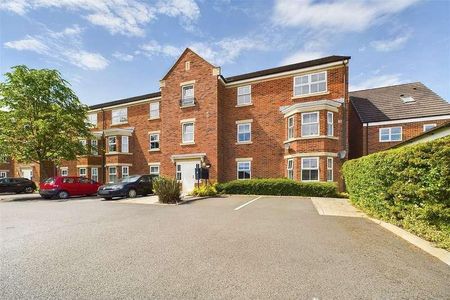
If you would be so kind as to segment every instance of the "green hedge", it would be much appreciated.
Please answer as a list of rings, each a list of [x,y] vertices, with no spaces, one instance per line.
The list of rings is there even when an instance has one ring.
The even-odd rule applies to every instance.
[[[346,162],[343,167],[343,172],[347,188],[352,202],[370,215],[400,226],[435,243],[439,246],[450,250],[450,136],[429,142],[381,152]]]
[[[263,179],[241,180],[236,180],[225,183],[218,184],[216,188],[218,192],[229,194],[241,194],[264,195],[302,196],[332,197],[336,197],[338,196],[336,184],[330,183],[303,183],[288,179],[283,179]]]

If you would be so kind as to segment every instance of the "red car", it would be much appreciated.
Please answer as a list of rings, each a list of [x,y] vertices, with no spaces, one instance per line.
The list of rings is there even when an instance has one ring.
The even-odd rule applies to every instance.
[[[72,196],[95,195],[98,189],[101,184],[95,181],[82,177],[64,177],[60,176],[58,177],[53,177],[49,178],[42,183],[40,183],[40,190],[39,192],[42,198],[49,199],[55,197],[62,199],[66,199]]]

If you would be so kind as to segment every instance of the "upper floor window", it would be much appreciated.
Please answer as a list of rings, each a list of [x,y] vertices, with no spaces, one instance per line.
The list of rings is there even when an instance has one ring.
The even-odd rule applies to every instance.
[[[313,112],[309,113],[302,113],[301,117],[302,119],[301,131],[303,137],[310,136],[318,136],[319,134],[319,112]]]
[[[334,134],[334,116],[333,112],[327,112],[327,135],[329,136],[333,136]]]
[[[98,155],[98,140],[94,139],[92,140],[91,141],[91,154],[94,155]]]
[[[160,140],[159,133],[152,133],[149,135],[150,145],[150,150],[159,150],[160,146]]]
[[[290,139],[294,138],[294,127],[295,125],[294,120],[294,116],[292,116],[288,118],[287,123],[287,138]]]
[[[115,136],[112,136],[108,137],[108,152],[117,152],[117,140]]]
[[[252,103],[251,92],[251,85],[246,85],[248,86],[242,86],[237,88],[237,105],[239,106],[244,105],[248,105]]]
[[[327,90],[327,72],[322,72],[294,77],[294,96],[300,96],[317,93],[324,92]]]
[[[152,119],[158,119],[160,116],[160,102],[151,102],[150,105],[150,109],[149,118]]]
[[[425,132],[432,129],[438,125],[435,124],[424,124],[423,127],[423,132]]]
[[[182,97],[181,106],[185,106],[194,105],[194,85],[192,84],[188,84],[190,85],[186,85],[182,86]]]
[[[93,127],[97,127],[97,113],[91,113],[93,114],[88,114],[88,123],[92,125]]]
[[[294,172],[293,174],[294,170],[293,172],[294,160],[292,159],[288,159],[287,162],[287,178],[289,179],[293,179],[293,176]]]
[[[306,158],[302,158],[301,161],[302,165],[301,172],[301,177],[302,181],[318,181],[319,179],[319,158],[317,157],[308,157]]]
[[[86,151],[87,141],[83,139],[84,140],[80,140],[80,144],[81,144],[84,150],[85,151]]]
[[[249,122],[247,123],[238,123],[237,126],[237,141],[238,143],[242,143],[251,142],[251,123]]]
[[[194,122],[185,122],[187,123],[182,123],[182,143],[194,143]]]
[[[243,180],[244,179],[250,179],[251,177],[251,161],[238,161],[237,164],[237,179]]]
[[[5,154],[0,154],[0,163],[7,163],[9,161],[8,156],[4,155]]]
[[[129,137],[127,136],[122,136],[121,139],[121,152],[124,153],[128,153],[129,151]]]
[[[127,114],[127,108],[122,108],[118,109],[112,110],[112,124],[116,124],[125,123],[128,121]]]
[[[391,127],[389,128],[380,128],[379,131],[379,141],[382,142],[386,142],[401,141],[402,139],[402,127]]]

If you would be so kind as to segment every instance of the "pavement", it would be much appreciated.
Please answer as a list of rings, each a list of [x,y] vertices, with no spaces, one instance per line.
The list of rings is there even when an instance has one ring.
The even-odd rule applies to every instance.
[[[113,201],[101,201],[95,198],[72,199],[67,201],[52,201],[40,200],[0,202],[0,299],[41,298],[159,298],[184,299],[277,298],[326,299],[331,298],[362,299],[373,298],[382,299],[405,298],[428,299],[450,299],[450,268],[439,260],[365,218],[320,215],[310,198],[292,197],[279,197],[232,196],[206,199],[176,206],[128,204],[119,205]]]

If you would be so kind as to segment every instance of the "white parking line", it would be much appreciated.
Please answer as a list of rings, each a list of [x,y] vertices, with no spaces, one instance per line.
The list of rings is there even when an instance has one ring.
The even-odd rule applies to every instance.
[[[260,196],[256,198],[247,202],[240,206],[234,209],[236,211],[246,206],[259,199],[263,197],[264,196]]]

